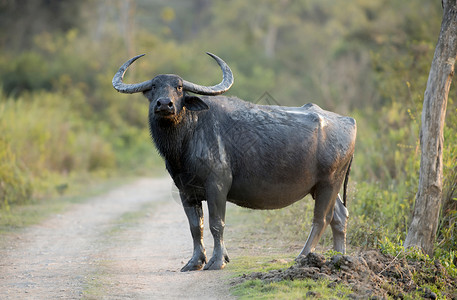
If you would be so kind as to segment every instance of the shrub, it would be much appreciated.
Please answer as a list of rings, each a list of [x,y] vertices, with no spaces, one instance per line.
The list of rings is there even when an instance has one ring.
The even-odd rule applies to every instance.
[[[0,136],[0,198],[2,201],[0,204],[0,208],[8,210],[11,204],[21,204],[25,203],[29,200],[33,190],[30,178],[24,167],[23,168],[12,151],[9,144],[5,139],[6,138]]]

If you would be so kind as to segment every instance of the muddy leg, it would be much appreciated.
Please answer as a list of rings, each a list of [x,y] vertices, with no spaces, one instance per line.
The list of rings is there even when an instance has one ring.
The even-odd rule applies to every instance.
[[[299,256],[308,254],[314,250],[327,225],[330,223],[333,217],[333,213],[335,202],[338,192],[333,190],[332,187],[323,187],[316,191],[314,214],[312,228],[304,247],[299,255]]]
[[[340,252],[344,254],[346,251],[346,231],[348,216],[348,210],[343,204],[339,195],[338,194],[336,201],[333,214],[333,218],[330,224],[332,229],[333,235],[333,240],[334,250]]]
[[[205,265],[204,270],[218,270],[224,268],[229,259],[227,251],[224,243],[223,236],[225,225],[226,199],[226,190],[220,185],[213,185],[207,188],[207,199],[209,215],[209,224],[212,235],[214,239],[214,248],[212,256],[208,263]]]
[[[202,203],[200,202],[190,205],[187,201],[183,201],[184,209],[189,222],[191,233],[193,239],[194,249],[192,258],[189,261],[181,270],[182,272],[189,271],[200,270],[206,262],[206,254],[203,242],[203,230],[204,226],[203,219]]]

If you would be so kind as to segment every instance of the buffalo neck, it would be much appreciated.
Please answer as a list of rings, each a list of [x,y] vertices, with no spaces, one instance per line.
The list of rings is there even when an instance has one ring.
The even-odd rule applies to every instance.
[[[157,117],[153,115],[149,117],[149,127],[151,136],[156,147],[159,153],[165,160],[168,166],[175,170],[181,169],[182,165],[183,154],[185,154],[189,139],[195,127],[194,120],[198,116],[191,116],[195,113],[183,110],[181,114],[187,114],[187,116],[183,116],[179,122]]]

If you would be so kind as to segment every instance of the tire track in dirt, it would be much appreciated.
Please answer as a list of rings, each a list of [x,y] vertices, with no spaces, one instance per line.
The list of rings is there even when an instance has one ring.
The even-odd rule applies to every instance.
[[[192,244],[186,218],[181,206],[171,199],[171,181],[167,179],[141,179],[131,184],[117,188],[103,195],[92,198],[82,204],[75,205],[69,211],[53,217],[42,223],[10,236],[0,246],[0,299],[7,299],[152,299],[231,299],[226,281],[228,273],[224,271],[212,271],[180,273],[179,269],[192,255]],[[140,212],[146,209],[147,213],[136,220],[134,225],[116,228],[119,219],[128,212]],[[210,241],[210,237],[206,235],[205,240]],[[213,248],[208,244],[207,249]]]

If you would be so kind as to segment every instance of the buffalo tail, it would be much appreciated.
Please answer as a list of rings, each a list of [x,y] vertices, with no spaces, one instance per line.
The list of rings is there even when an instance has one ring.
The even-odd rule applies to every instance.
[[[353,158],[352,156],[348,166],[345,177],[343,191],[343,203],[346,208],[346,206],[347,200],[346,202],[347,196],[347,188],[349,176],[350,171]]]

